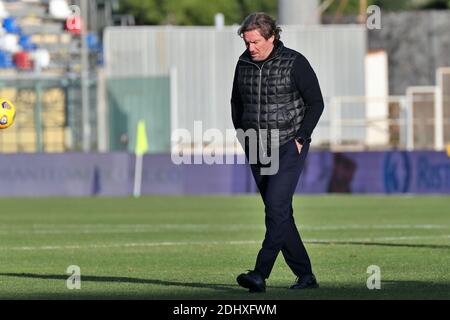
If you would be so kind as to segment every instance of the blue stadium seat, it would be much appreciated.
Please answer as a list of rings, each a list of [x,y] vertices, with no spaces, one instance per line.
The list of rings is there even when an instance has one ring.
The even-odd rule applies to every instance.
[[[17,22],[17,19],[13,17],[8,17],[4,19],[3,24],[4,29],[9,33],[18,34],[22,33],[21,32],[21,30]]]
[[[11,53],[4,51],[0,50],[0,68],[3,69],[14,68],[14,64],[13,62]]]

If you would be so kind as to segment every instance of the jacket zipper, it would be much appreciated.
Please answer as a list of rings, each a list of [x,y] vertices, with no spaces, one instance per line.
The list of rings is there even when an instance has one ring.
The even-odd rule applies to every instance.
[[[241,59],[239,59],[240,61],[251,64],[255,66],[259,69],[259,80],[258,101],[258,134],[259,138],[260,146],[263,152],[263,157],[266,157],[266,151],[265,151],[263,146],[262,141],[260,130],[261,130],[260,126],[261,108],[261,99],[262,79],[262,71],[266,63],[276,58],[277,57],[274,57],[264,62],[260,68],[257,64],[256,64],[252,62]]]

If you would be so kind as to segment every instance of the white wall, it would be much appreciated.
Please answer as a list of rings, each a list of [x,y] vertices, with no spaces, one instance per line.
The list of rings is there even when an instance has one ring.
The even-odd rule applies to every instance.
[[[366,144],[369,146],[385,146],[389,141],[389,124],[384,120],[388,120],[389,116],[389,108],[388,99],[389,94],[388,73],[388,59],[386,51],[379,50],[379,51],[370,52],[366,58],[366,92],[367,98],[366,119],[372,123],[367,127]]]

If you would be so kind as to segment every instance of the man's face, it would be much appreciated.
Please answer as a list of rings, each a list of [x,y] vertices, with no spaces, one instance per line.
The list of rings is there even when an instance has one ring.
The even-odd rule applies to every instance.
[[[268,58],[273,49],[274,45],[274,41],[275,37],[273,36],[267,40],[260,34],[259,30],[254,30],[250,31],[244,32],[243,37],[245,43],[251,55],[252,61],[262,61]]]

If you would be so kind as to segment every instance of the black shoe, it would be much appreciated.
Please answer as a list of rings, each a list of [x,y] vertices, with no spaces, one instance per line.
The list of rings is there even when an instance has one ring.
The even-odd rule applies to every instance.
[[[238,276],[236,280],[238,284],[242,287],[249,289],[249,292],[265,292],[266,288],[265,279],[257,272],[249,270],[249,272],[248,273],[244,273]]]
[[[312,274],[310,275],[308,275],[297,278],[297,280],[295,284],[290,287],[290,289],[312,289],[320,287],[314,275]]]

